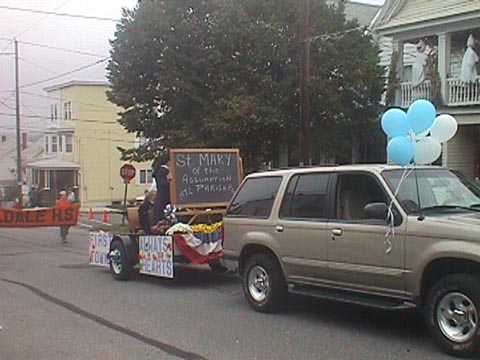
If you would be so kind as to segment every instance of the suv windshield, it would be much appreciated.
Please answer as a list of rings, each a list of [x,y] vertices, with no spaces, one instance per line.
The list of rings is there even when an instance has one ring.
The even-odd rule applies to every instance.
[[[407,176],[403,181],[398,190],[397,198],[400,200],[403,206],[408,213],[415,213],[421,211],[438,211],[438,212],[455,210],[456,211],[480,211],[480,188],[471,189],[471,183],[466,184],[466,178],[459,177],[454,173],[446,169],[436,168],[426,169],[407,170]],[[386,170],[382,174],[394,194],[405,171],[399,168],[398,170]]]

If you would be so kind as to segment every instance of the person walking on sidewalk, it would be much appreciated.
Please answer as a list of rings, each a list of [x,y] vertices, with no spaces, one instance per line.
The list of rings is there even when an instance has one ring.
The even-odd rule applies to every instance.
[[[61,190],[59,194],[59,198],[56,202],[56,207],[63,208],[71,207],[72,203],[68,198],[67,193],[65,190]],[[60,225],[60,238],[62,243],[67,243],[67,238],[70,226],[68,225]]]

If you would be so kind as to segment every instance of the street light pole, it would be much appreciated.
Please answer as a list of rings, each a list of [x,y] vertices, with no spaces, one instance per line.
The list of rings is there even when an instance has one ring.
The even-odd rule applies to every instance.
[[[20,105],[19,82],[19,61],[18,46],[18,42],[15,38],[14,42],[15,48],[15,82],[16,104],[16,135],[17,157],[17,175],[18,195],[19,206],[21,206],[23,202],[22,197],[23,172],[22,167],[22,157],[21,131],[20,114]]]
[[[309,38],[310,16],[310,0],[300,0],[300,41],[301,45],[300,58],[300,120],[299,143],[299,148],[300,166],[307,164],[311,164],[310,151],[310,99],[309,89],[310,67],[310,42]]]

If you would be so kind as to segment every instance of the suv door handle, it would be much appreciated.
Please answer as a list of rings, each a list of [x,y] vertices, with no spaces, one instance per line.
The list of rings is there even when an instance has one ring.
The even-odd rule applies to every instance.
[[[276,225],[275,228],[276,231],[279,232],[283,232],[284,230],[284,226],[282,225]]]
[[[333,228],[331,232],[333,237],[338,236],[342,236],[342,232],[343,233],[341,228]]]

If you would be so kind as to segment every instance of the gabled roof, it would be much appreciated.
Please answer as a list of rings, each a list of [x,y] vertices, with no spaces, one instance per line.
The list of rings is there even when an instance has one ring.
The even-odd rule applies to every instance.
[[[365,26],[370,25],[375,16],[381,8],[381,6],[377,5],[361,3],[349,0],[350,1],[345,1],[345,14],[347,19],[353,19],[353,18],[357,19],[360,25]]]
[[[381,12],[376,24],[376,29],[381,32],[388,32],[392,29],[415,24],[425,24],[431,21],[437,21],[442,19],[453,18],[461,16],[474,16],[480,12],[480,0],[386,0],[384,7]]]
[[[357,19],[361,26],[369,26],[382,7],[379,5],[369,4],[361,2],[354,0],[343,0],[345,8],[344,12],[347,20]],[[327,5],[334,5],[338,6],[342,0],[327,0]]]

